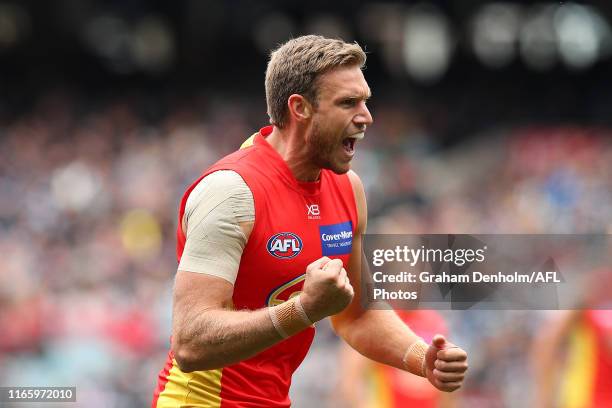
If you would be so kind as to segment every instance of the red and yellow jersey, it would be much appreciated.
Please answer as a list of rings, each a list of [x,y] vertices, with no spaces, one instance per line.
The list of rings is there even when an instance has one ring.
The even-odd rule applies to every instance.
[[[570,335],[567,364],[565,368],[561,394],[559,399],[563,408],[612,408],[612,310],[587,310],[582,313],[583,318],[579,322]]]
[[[337,175],[328,170],[323,169],[318,182],[298,182],[285,162],[264,138],[272,132],[272,127],[266,127],[254,136],[252,144],[224,158],[207,170],[184,194],[179,211],[177,257],[180,261],[186,238],[181,227],[186,201],[191,191],[203,177],[217,170],[232,170],[240,174],[253,193],[255,208],[254,226],[242,256],[233,294],[234,309],[258,309],[279,304],[298,294],[302,288],[307,265],[321,257],[340,258],[347,265],[352,248],[352,241],[357,225],[357,212],[352,187],[347,175]],[[290,407],[288,393],[292,374],[303,360],[314,337],[313,326],[242,362],[214,370],[185,373],[181,371],[170,351],[166,365],[160,373],[153,403],[153,408],[188,407]]]
[[[407,407],[434,408],[438,406],[441,392],[432,386],[427,379],[383,364],[373,363],[368,373],[369,386],[367,407],[378,408],[392,408]],[[447,328],[444,319],[437,311],[429,310],[416,310],[412,311],[396,310],[397,315],[417,334],[429,343],[436,334],[447,335]]]

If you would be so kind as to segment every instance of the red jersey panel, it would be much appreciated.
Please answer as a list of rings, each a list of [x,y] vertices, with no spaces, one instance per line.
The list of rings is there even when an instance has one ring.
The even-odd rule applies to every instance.
[[[203,177],[217,170],[232,170],[239,173],[252,191],[255,205],[255,219],[253,229],[243,253],[233,294],[234,309],[258,309],[279,304],[298,294],[302,288],[307,265],[323,256],[341,259],[347,265],[352,248],[352,241],[357,225],[357,212],[352,187],[347,175],[338,175],[323,169],[318,182],[298,182],[285,162],[264,138],[272,132],[272,127],[266,127],[255,135],[253,145],[225,157],[206,171],[186,192],[182,200],[179,213],[177,255],[179,261],[186,241],[181,227],[186,201],[191,191]],[[160,373],[153,407],[201,406],[238,407],[288,407],[290,403],[288,393],[292,375],[304,358],[314,337],[314,326],[281,342],[250,359],[220,369],[190,373],[182,373],[170,353],[165,367]]]

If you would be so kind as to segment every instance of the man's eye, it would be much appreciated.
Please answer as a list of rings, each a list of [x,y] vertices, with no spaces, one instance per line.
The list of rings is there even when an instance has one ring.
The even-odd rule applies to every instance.
[[[354,99],[347,99],[343,101],[342,104],[346,106],[354,106],[356,102],[356,100]]]

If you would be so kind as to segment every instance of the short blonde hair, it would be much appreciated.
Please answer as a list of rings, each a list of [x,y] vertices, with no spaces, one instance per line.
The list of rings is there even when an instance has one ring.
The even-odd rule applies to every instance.
[[[265,82],[267,109],[271,124],[281,128],[286,125],[287,115],[287,101],[290,95],[299,94],[303,96],[316,106],[318,86],[317,79],[324,73],[334,68],[355,65],[361,68],[365,65],[366,55],[362,48],[356,43],[347,43],[339,39],[331,39],[316,35],[306,35],[287,41],[272,52],[267,66]]]

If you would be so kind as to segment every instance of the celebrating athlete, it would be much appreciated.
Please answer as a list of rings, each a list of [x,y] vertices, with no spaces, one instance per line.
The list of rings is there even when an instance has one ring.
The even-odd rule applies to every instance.
[[[361,239],[367,224],[366,196],[359,177],[349,168],[357,146],[373,119],[365,103],[371,94],[362,72],[366,57],[359,45],[311,35],[289,40],[272,53],[266,72],[265,87],[271,126],[261,129],[239,150],[211,166],[184,194],[179,213],[177,256],[179,261],[174,290],[172,343],[166,366],[161,372],[152,407],[289,407],[288,393],[292,374],[306,355],[314,335],[314,323],[329,316],[338,335],[365,357],[427,378],[434,387],[447,392],[461,387],[467,367],[467,354],[438,334],[428,345],[390,310],[364,310],[360,301],[362,250]]]

